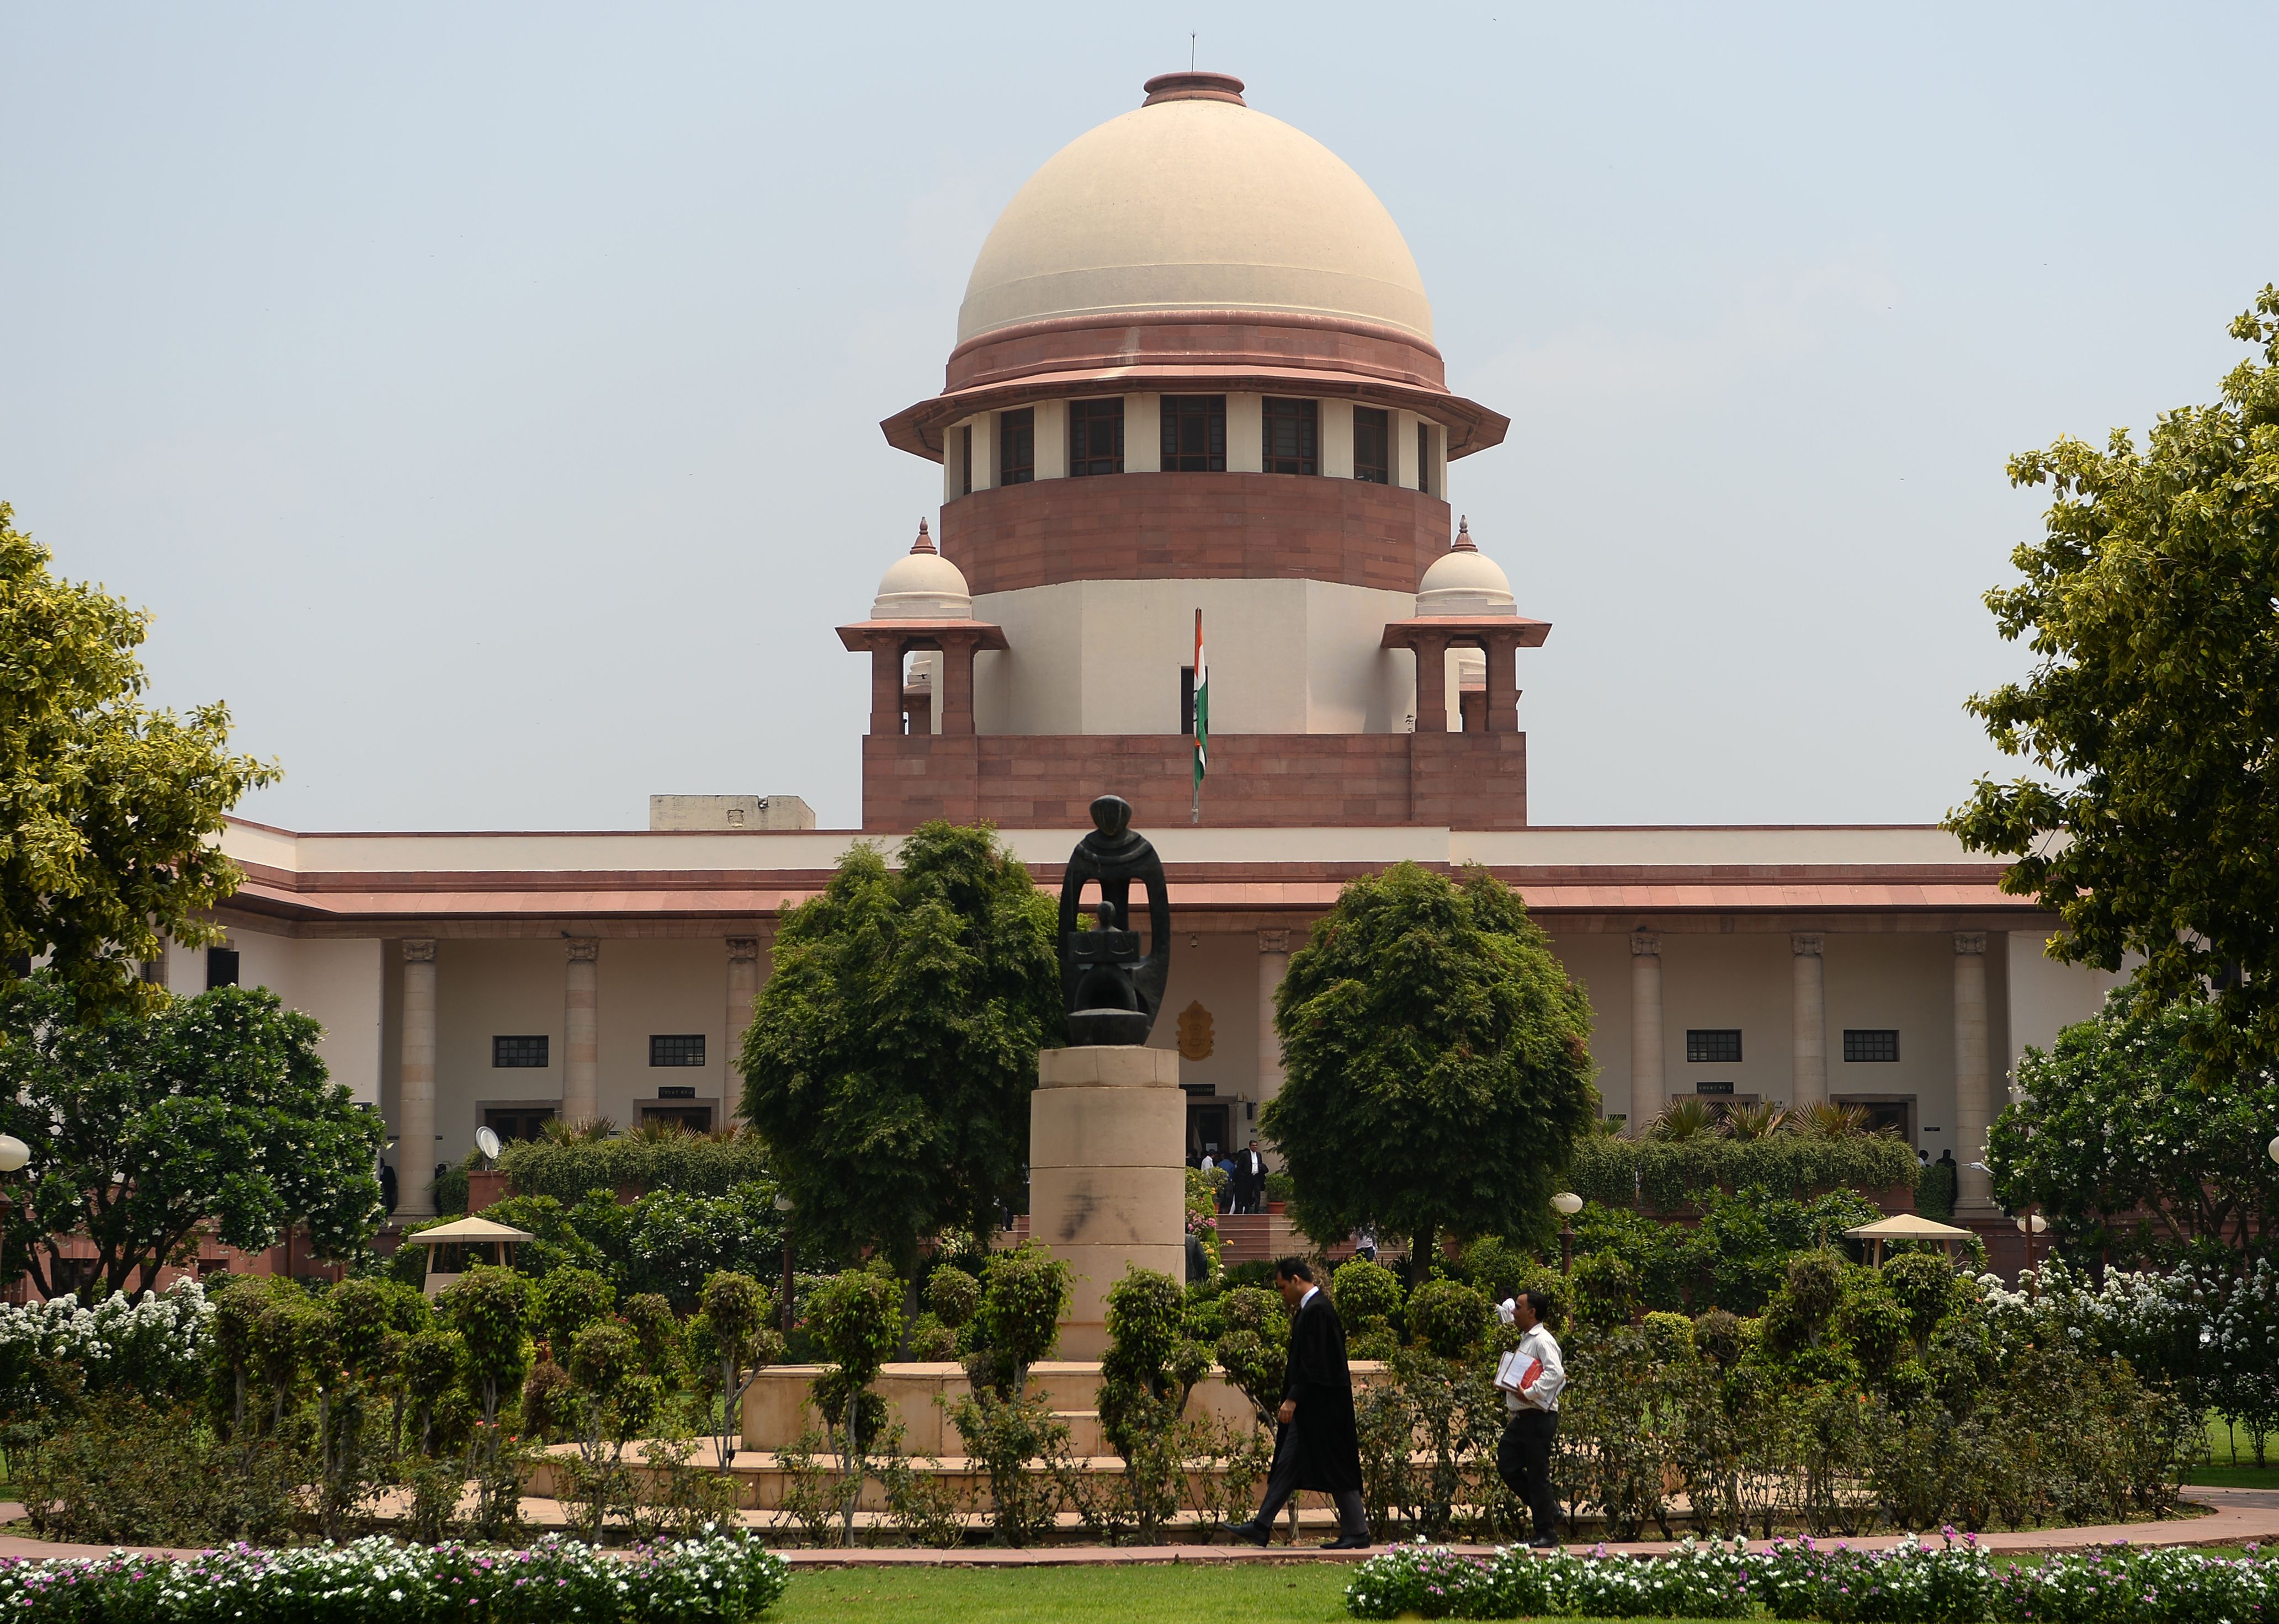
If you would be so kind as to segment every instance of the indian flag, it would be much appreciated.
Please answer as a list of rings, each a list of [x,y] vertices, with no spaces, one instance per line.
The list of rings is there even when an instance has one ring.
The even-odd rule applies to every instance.
[[[1193,662],[1193,821],[1199,822],[1201,792],[1207,770],[1209,726],[1209,708],[1207,670],[1201,611],[1198,607],[1195,620],[1195,642]]]

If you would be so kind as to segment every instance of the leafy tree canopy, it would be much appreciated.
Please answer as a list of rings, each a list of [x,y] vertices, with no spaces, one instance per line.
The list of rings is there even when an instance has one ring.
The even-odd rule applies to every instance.
[[[0,964],[42,957],[73,991],[78,1016],[146,1001],[154,995],[139,980],[137,961],[157,957],[162,936],[194,946],[220,939],[206,912],[234,892],[242,877],[211,841],[224,830],[224,813],[249,790],[276,780],[277,768],[227,752],[228,711],[217,702],[180,716],[141,703],[145,678],[134,651],[147,634],[149,615],[88,584],[61,581],[49,572],[50,552],[12,525],[11,507],[0,502]]]
[[[2252,1245],[2279,1242],[2279,1171],[2266,1150],[2279,1119],[2279,1080],[2266,1068],[2213,1093],[2198,1085],[2191,1048],[2221,1017],[2208,1004],[2161,1006],[2146,995],[2126,987],[2111,995],[2098,1017],[2063,1028],[2049,1053],[2029,1047],[2017,1066],[2018,1099],[1999,1115],[1989,1138],[1996,1198],[2014,1211],[2032,1204],[2076,1237],[2104,1245],[2117,1242],[2146,1214],[2169,1245],[2225,1244],[2234,1233]]]
[[[320,1026],[263,989],[223,987],[190,999],[165,998],[155,1010],[76,1023],[73,990],[45,970],[0,994],[0,1127],[30,1146],[27,1199],[9,1216],[0,1272],[29,1271],[44,1295],[56,1295],[62,1240],[76,1233],[95,1242],[99,1268],[80,1293],[90,1304],[116,1291],[155,1285],[157,1271],[210,1222],[222,1244],[254,1251],[274,1244],[288,1223],[306,1223],[318,1257],[346,1258],[364,1247],[382,1216],[375,1168],[382,1127],[377,1113],[357,1107],[346,1088],[331,1083],[317,1049]]]
[[[1947,823],[1970,848],[2017,856],[2004,890],[2042,899],[2066,925],[2047,951],[2063,961],[2118,970],[2129,953],[2144,955],[2137,980],[2161,1003],[2191,1002],[2207,980],[2222,981],[2221,1019],[2191,1029],[2207,1084],[2279,1053],[2279,288],[2267,287],[2229,331],[2263,351],[2225,378],[2218,403],[2163,413],[2141,449],[2126,429],[2113,432],[2103,452],[2071,438],[2011,460],[2011,482],[2052,488],[2045,535],[2013,554],[2025,581],[1986,594],[2004,640],[2024,640],[2037,661],[2030,675],[1968,702],[2004,753],[2029,760],[2042,776],[1999,784],[1984,778]]]
[[[1351,882],[1292,961],[1277,998],[1276,1025],[1283,1045],[1287,1081],[1261,1117],[1294,1179],[1293,1217],[1309,1235],[1333,1237],[1364,1222],[1417,1237],[1416,1257],[1429,1257],[1435,1233],[1530,1235],[1547,1232],[1547,1202],[1598,1108],[1588,1049],[1591,1008],[1515,894],[1477,866],[1456,880],[1405,863]]]
[[[795,1202],[802,1239],[824,1238],[845,1257],[875,1246],[907,1274],[923,1236],[994,1228],[994,1204],[1016,1189],[1027,1149],[1028,1107],[1039,1049],[1063,1024],[1053,906],[987,827],[955,827],[937,820],[904,840],[898,870],[868,846],[849,851],[823,894],[787,915],[775,942],[775,970],[761,993],[744,1046],[745,1115],[770,1144],[775,1172]]]

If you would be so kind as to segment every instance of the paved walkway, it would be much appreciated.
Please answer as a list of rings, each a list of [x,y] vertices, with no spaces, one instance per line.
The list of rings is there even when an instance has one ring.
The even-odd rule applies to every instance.
[[[799,1568],[950,1567],[1029,1567],[1132,1565],[1341,1562],[1359,1560],[1386,1548],[1354,1552],[1278,1544],[1264,1548],[1221,1544],[1107,1547],[1057,1544],[1024,1550],[889,1548],[844,1550],[794,1548],[779,1553]],[[2122,1542],[2142,1547],[2279,1545],[2279,1490],[2194,1485],[2186,1491],[2207,1513],[2168,1521],[1997,1533],[1980,1536],[1981,1545],[2000,1554],[2034,1554],[2076,1551]],[[0,1535],[0,1558],[100,1556],[108,1547],[56,1544]],[[1646,1557],[1668,1554],[1673,1547],[1664,1542],[1641,1542],[1571,1549]],[[556,1502],[525,1499],[526,1515],[540,1527],[560,1527],[561,1513]],[[1881,1536],[1844,1541],[1856,1550],[1887,1550],[1899,1544],[1900,1536]],[[19,1521],[25,1514],[19,1503],[0,1502],[0,1525]],[[196,1551],[136,1547],[156,1555],[191,1556]],[[1487,1556],[1494,1546],[1455,1545],[1455,1551]],[[1765,1550],[1767,1542],[1752,1541],[1751,1550]],[[743,1514],[748,1526],[756,1514]]]

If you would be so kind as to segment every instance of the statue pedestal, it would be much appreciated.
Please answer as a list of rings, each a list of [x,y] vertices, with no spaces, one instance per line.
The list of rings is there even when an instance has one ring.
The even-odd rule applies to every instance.
[[[1185,1281],[1186,1099],[1178,1085],[1179,1055],[1173,1048],[1101,1046],[1043,1050],[1039,1056],[1040,1085],[1032,1098],[1030,1161],[1030,1235],[1072,1268],[1076,1279],[1056,1356],[1065,1360],[1098,1359],[1106,1349],[1105,1295],[1132,1263]]]

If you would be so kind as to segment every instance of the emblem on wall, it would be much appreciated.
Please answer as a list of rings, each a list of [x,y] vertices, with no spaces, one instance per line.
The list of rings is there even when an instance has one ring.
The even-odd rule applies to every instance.
[[[1178,1051],[1184,1059],[1192,1061],[1200,1061],[1209,1057],[1215,1050],[1213,1015],[1198,1001],[1191,1003],[1178,1017],[1177,1029]]]

